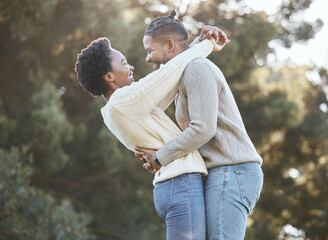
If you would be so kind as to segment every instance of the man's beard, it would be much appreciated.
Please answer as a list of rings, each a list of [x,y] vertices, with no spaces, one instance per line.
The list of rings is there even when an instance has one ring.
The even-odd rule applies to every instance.
[[[150,64],[152,65],[154,70],[155,70],[159,69],[161,62],[159,61],[152,61]]]
[[[169,58],[164,54],[162,58],[163,59],[161,59],[157,61],[152,61],[151,63],[153,67],[155,70],[159,69],[161,64],[165,64],[171,59],[167,59]]]

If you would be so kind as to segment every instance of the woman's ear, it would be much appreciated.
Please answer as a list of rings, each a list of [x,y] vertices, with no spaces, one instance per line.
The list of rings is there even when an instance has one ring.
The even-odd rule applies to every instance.
[[[103,79],[108,82],[110,83],[114,81],[114,77],[112,73],[110,72],[106,73],[104,76],[103,74]]]

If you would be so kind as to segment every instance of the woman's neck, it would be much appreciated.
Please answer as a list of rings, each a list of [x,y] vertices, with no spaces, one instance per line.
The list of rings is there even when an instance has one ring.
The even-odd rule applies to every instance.
[[[107,92],[103,94],[103,96],[106,102],[108,102],[111,96],[115,91],[116,90],[113,91],[109,90],[111,91],[107,91]]]

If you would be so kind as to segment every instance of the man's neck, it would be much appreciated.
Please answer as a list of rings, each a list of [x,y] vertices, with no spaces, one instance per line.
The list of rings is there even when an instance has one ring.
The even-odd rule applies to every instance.
[[[175,56],[181,53],[190,48],[190,46],[186,43],[181,45],[177,48],[176,47],[175,55],[173,56]]]
[[[187,42],[185,43],[184,43],[180,46],[179,50],[180,50],[179,54],[184,51],[190,48],[190,47]]]

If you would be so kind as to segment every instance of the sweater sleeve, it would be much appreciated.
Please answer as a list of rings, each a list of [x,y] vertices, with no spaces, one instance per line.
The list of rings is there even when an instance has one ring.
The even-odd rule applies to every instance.
[[[215,75],[211,66],[205,62],[193,62],[188,65],[181,81],[182,87],[184,88],[187,99],[190,121],[189,126],[174,139],[170,141],[163,147],[156,152],[158,158],[162,165],[166,165],[175,159],[178,159],[199,148],[209,141],[215,135],[217,127],[218,103],[218,88],[217,83],[214,77]]]
[[[149,74],[137,82],[133,83],[129,86],[124,87],[115,91],[111,98],[111,102],[112,106],[118,108],[116,109],[132,117],[143,116],[150,113],[172,90],[177,84],[186,66],[194,59],[202,57],[206,57],[213,51],[213,45],[209,40],[205,40],[199,43],[179,54],[155,71]]]
[[[178,83],[169,93],[157,106],[158,107],[163,110],[167,110],[166,109],[173,101],[178,91]]]
[[[199,39],[199,35],[198,37],[196,37],[190,45],[190,47],[194,46],[196,44],[200,43]]]
[[[178,91],[178,86],[176,86],[163,100],[159,103],[158,107],[164,110],[171,104],[175,97]],[[190,47],[195,46],[193,45],[198,44],[200,43],[199,38],[200,37],[196,37],[190,45]]]

